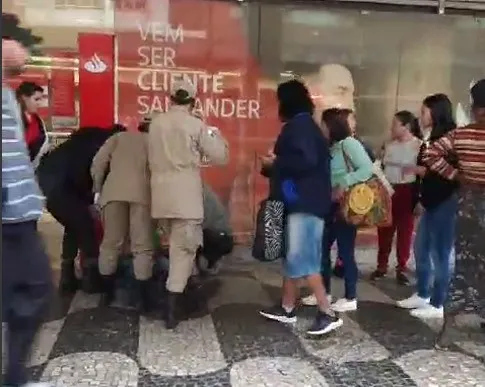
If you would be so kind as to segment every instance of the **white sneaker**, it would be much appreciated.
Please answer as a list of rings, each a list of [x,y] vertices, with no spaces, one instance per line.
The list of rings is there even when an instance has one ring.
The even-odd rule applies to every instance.
[[[301,303],[306,306],[316,306],[317,304],[317,300],[314,294],[312,294],[310,295],[301,299]],[[327,298],[330,305],[332,301],[332,295],[328,294],[327,293]]]
[[[443,307],[438,308],[428,304],[428,305],[418,308],[411,310],[410,313],[413,317],[415,317],[423,319],[443,319],[444,317],[444,311]]]
[[[397,306],[398,306],[405,309],[412,309],[421,308],[426,306],[429,305],[430,299],[426,299],[419,297],[417,293],[415,293],[410,297],[406,299],[399,301],[396,302]]]
[[[344,298],[338,300],[333,304],[331,305],[331,309],[336,312],[348,312],[357,310],[357,301],[356,299],[350,300]]]

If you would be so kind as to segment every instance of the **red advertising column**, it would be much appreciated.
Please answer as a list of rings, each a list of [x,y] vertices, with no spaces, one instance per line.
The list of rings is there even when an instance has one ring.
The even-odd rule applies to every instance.
[[[115,79],[114,74],[114,36],[106,34],[88,33],[82,33],[78,35],[79,55],[79,87],[80,127],[93,126],[105,127],[107,128],[113,125],[114,121],[114,83]]]

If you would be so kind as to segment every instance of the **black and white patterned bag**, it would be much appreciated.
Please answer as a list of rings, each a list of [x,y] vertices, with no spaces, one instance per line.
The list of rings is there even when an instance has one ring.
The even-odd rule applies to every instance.
[[[285,228],[284,221],[284,206],[283,202],[268,199],[261,202],[257,215],[255,236],[253,244],[252,253],[253,257],[261,261],[267,262],[274,261],[284,256],[285,245],[284,236]]]

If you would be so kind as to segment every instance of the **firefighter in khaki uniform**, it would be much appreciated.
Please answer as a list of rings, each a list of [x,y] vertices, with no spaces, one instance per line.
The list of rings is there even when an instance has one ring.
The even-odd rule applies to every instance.
[[[204,122],[193,114],[196,90],[191,84],[185,81],[174,82],[171,93],[172,106],[167,112],[154,117],[150,126],[148,148],[151,177],[151,215],[169,235],[169,273],[166,285],[168,293],[165,315],[167,329],[174,329],[178,325],[177,300],[185,288],[192,271],[197,250],[202,245],[203,199],[203,186],[200,170],[202,162],[206,165],[223,165],[227,163],[229,154],[227,143],[216,128],[206,126]]]
[[[150,178],[148,161],[147,126],[140,125],[138,132],[125,132],[114,135],[102,146],[94,158],[91,167],[95,200],[102,210],[104,233],[103,240],[100,247],[99,269],[103,282],[102,303],[107,306],[113,301],[115,280],[119,257],[123,251],[125,241],[129,240],[133,259],[134,274],[137,282],[137,289],[142,311],[149,311],[151,307],[150,280],[152,276],[153,258],[152,225],[150,210]]]

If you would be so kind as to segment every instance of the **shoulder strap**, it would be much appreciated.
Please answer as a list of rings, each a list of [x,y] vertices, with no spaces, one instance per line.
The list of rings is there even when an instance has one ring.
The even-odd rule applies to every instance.
[[[346,140],[342,140],[341,147],[343,157],[346,167],[348,173],[352,172],[356,169],[354,167],[351,159],[345,150],[344,145],[344,141]]]

